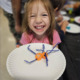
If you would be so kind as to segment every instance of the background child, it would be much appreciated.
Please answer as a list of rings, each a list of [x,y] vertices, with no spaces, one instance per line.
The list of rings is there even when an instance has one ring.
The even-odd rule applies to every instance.
[[[56,21],[59,22],[63,20],[63,17],[60,13],[61,8],[62,9],[64,4],[64,0],[51,0],[51,2],[52,2],[55,13]]]
[[[22,45],[30,43],[46,43],[54,45],[59,42],[61,42],[60,38],[56,30],[55,29],[55,20],[53,8],[51,5],[50,1],[48,0],[29,0],[29,1],[25,6],[25,10],[23,22],[23,26],[21,27],[23,27],[23,31],[24,31],[21,38],[20,42]]]
[[[53,6],[55,13],[55,17],[58,16],[60,17],[57,17],[56,22],[56,28],[59,33],[61,40],[63,41],[66,30],[67,24],[68,26],[68,21],[67,20],[63,20],[63,16],[60,14],[60,10],[63,8],[65,1],[66,0],[50,0]],[[57,15],[56,16],[56,14],[57,14]]]

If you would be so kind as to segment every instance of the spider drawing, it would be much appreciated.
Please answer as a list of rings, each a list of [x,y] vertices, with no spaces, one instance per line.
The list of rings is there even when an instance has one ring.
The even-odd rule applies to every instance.
[[[26,63],[30,63],[29,64],[34,62],[37,61],[41,60],[42,58],[46,60],[46,66],[48,66],[48,56],[51,52],[56,51],[60,51],[58,50],[54,50],[54,48],[60,43],[58,43],[50,50],[46,50],[46,53],[45,50],[45,45],[43,43],[42,48],[43,49],[36,49],[36,51],[41,51],[43,53],[38,52],[40,53],[36,53],[30,49],[30,44],[27,48],[28,50],[35,55],[35,59],[29,62],[30,61],[24,60]]]

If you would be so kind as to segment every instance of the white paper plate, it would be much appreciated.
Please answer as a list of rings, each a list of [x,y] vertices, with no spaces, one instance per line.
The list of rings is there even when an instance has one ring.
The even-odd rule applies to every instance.
[[[76,25],[77,24],[72,24],[70,23],[66,29],[67,32],[72,33],[80,33],[80,26]]]
[[[65,58],[63,54],[60,50],[56,52],[53,52],[48,55],[48,66],[46,66],[46,61],[47,60],[43,59],[39,61],[36,61],[30,64],[29,64],[23,61],[26,60],[30,61],[35,59],[35,55],[28,50],[27,47],[30,45],[30,50],[31,48],[34,52],[38,53],[40,51],[36,51],[36,49],[42,49],[42,47],[43,43],[32,43],[30,44],[28,44],[20,47],[12,51],[9,55],[7,59],[7,69],[9,73],[13,78],[21,80],[56,80],[62,75],[64,71],[66,66],[66,62]],[[47,50],[51,50],[53,48],[52,45],[46,44],[44,44],[45,48],[45,52]],[[56,47],[54,50],[58,50]]]
[[[67,12],[65,11],[61,11],[59,12],[63,15],[67,14]]]
[[[74,18],[76,20],[74,21],[80,24],[80,16],[78,16]]]
[[[68,20],[66,21],[70,20],[70,17],[66,16],[63,16],[63,20]]]

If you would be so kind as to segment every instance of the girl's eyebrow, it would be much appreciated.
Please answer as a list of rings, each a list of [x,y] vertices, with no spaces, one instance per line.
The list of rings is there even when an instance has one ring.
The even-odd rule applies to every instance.
[[[48,12],[41,12],[43,13],[47,13],[48,15]],[[38,14],[36,13],[29,13],[32,14]]]
[[[30,15],[34,15],[38,13],[35,12],[30,12]],[[43,12],[40,13],[42,14],[48,14],[48,12],[47,11],[43,11]]]
[[[37,13],[30,13],[30,15],[35,14]]]

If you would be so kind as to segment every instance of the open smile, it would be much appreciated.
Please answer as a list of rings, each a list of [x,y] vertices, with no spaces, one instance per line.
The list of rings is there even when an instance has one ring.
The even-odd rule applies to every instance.
[[[38,25],[33,27],[36,28],[34,29],[40,30],[44,28],[46,26],[42,25],[39,26],[40,25]]]

